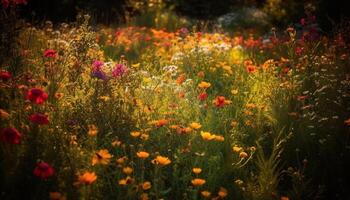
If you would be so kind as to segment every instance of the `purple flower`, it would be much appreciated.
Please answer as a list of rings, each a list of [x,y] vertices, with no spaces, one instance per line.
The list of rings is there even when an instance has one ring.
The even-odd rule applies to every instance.
[[[128,69],[125,65],[121,64],[116,64],[116,65],[112,72],[112,76],[115,77],[120,77],[128,71]]]
[[[96,60],[96,61],[93,62],[92,67],[92,76],[95,77],[96,77],[103,80],[107,80],[107,78],[106,74],[102,71],[102,66],[105,64],[101,61]]]
[[[103,80],[107,80],[107,78],[106,74],[102,71],[93,71],[92,74],[93,77],[96,77]]]

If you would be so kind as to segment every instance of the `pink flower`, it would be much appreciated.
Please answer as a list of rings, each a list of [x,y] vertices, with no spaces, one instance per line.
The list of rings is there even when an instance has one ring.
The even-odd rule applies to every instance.
[[[20,144],[21,142],[21,136],[20,132],[16,129],[12,127],[8,127],[8,128],[1,129],[0,138],[1,141],[11,144]]]
[[[37,164],[33,172],[33,174],[41,179],[46,179],[54,175],[54,171],[53,167],[52,167],[47,163],[42,161],[38,163]]]
[[[116,64],[116,65],[112,72],[112,76],[115,77],[120,77],[128,71],[128,69],[125,65],[121,64]]]
[[[26,99],[31,101],[32,102],[37,104],[41,104],[48,98],[48,94],[42,90],[37,88],[32,88],[34,89],[29,90],[27,93]]]
[[[2,0],[1,3],[3,8],[7,9],[8,8],[10,3],[9,0]]]
[[[57,54],[57,52],[56,51],[51,49],[48,49],[44,52],[43,56],[47,58],[56,58]]]

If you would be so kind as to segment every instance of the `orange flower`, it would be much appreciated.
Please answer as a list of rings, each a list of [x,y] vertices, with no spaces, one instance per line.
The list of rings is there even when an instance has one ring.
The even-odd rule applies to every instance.
[[[246,152],[242,151],[241,153],[240,151],[239,157],[242,158],[247,158],[248,156],[248,154]]]
[[[85,185],[89,185],[96,181],[97,177],[95,173],[93,172],[85,172],[84,174],[80,175],[79,174],[78,181],[73,184],[78,185],[84,184]]]
[[[124,173],[128,175],[132,173],[133,171],[134,170],[130,167],[124,167],[123,169],[123,173]]]
[[[133,131],[129,134],[133,137],[138,137],[142,134],[138,131]]]
[[[93,155],[92,161],[92,165],[100,164],[107,165],[109,163],[112,156],[108,151],[107,149],[103,149],[101,150],[100,150]]]
[[[280,200],[289,200],[289,197],[285,196],[281,196]]]
[[[232,148],[234,152],[238,153],[238,152],[242,151],[242,147],[238,147],[236,144],[235,146],[232,147],[234,148]]]
[[[195,186],[200,186],[205,184],[206,182],[204,179],[196,178],[192,180],[191,181],[192,185]]]
[[[151,188],[152,186],[150,182],[148,181],[147,181],[142,184],[142,188],[143,190],[147,190]]]
[[[220,189],[218,193],[218,195],[219,197],[224,198],[226,197],[228,193],[227,189],[226,189],[222,187],[220,187]]]
[[[136,156],[142,159],[145,159],[149,157],[149,153],[144,151],[140,151],[136,153],[138,155]]]
[[[193,167],[192,172],[196,174],[200,174],[202,171],[202,169],[200,168],[194,168]]]
[[[0,117],[1,119],[5,119],[9,118],[9,116],[10,114],[4,110],[2,109],[0,109]]]
[[[62,194],[59,192],[50,192],[49,195],[50,200],[66,200],[66,197]]]
[[[206,89],[210,87],[212,85],[208,82],[203,81],[199,83],[198,86],[199,88]]]
[[[220,135],[214,135],[214,140],[216,141],[223,142],[224,141],[224,137]]]
[[[152,160],[152,163],[157,165],[164,166],[165,166],[171,163],[171,161],[168,157],[158,156],[156,158]]]
[[[201,191],[201,195],[206,198],[209,198],[211,194],[210,192],[205,190],[206,191]]]
[[[135,180],[133,179],[129,176],[128,176],[124,179],[120,179],[118,182],[119,185],[128,185],[130,184]]]
[[[91,124],[92,125],[88,125],[88,130],[89,128],[88,133],[88,135],[91,136],[96,136],[98,132],[98,129],[95,125]]]
[[[177,84],[180,85],[186,80],[186,75],[187,74],[184,73],[180,74],[176,81]]]
[[[125,156],[122,157],[117,159],[116,162],[116,163],[120,165],[124,164],[127,159],[127,157]]]
[[[168,120],[164,119],[158,119],[160,120],[155,120],[150,122],[149,124],[154,125],[159,128],[160,127],[164,126],[164,125],[168,124]]]

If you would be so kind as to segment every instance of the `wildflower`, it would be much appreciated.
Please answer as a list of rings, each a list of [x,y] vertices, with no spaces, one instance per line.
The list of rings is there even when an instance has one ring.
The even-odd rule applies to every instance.
[[[112,76],[115,77],[120,77],[125,74],[128,70],[126,66],[122,64],[116,64],[116,65],[112,72]]]
[[[147,190],[151,188],[152,186],[150,182],[148,181],[147,181],[142,184],[142,188],[143,190]]]
[[[213,135],[209,132],[206,132],[202,131],[201,133],[201,137],[205,140],[210,141],[208,140],[213,140],[215,137],[215,135]]]
[[[111,143],[113,147],[117,146],[118,148],[122,143],[122,142],[118,140],[115,140]]]
[[[205,74],[203,71],[201,71],[197,73],[197,76],[200,78],[204,78]]]
[[[192,180],[191,181],[192,185],[195,186],[201,186],[205,184],[206,182],[204,179],[196,178]]]
[[[238,179],[234,181],[235,183],[236,184],[240,186],[241,185],[244,183],[242,180]]]
[[[199,88],[206,89],[210,87],[212,85],[208,82],[203,81],[199,83],[198,86]]]
[[[350,118],[344,121],[344,123],[349,126],[350,126]]]
[[[3,8],[7,9],[9,7],[10,3],[10,1],[8,0],[2,0],[1,3],[3,7]]]
[[[2,109],[0,109],[0,119],[5,119],[9,118],[9,116],[10,114],[6,111]]]
[[[226,189],[222,187],[220,187],[220,189],[218,193],[218,196],[221,198],[225,198],[226,197],[228,193],[227,189]]]
[[[54,96],[55,96],[56,99],[61,99],[64,95],[64,93],[58,92],[56,92]]]
[[[172,162],[171,161],[168,157],[159,156],[156,156],[156,158],[152,160],[152,163],[157,165],[164,166],[168,165]]]
[[[232,91],[231,89],[231,94],[235,95],[238,94],[238,89],[233,89]]]
[[[141,132],[137,131],[133,131],[129,134],[133,137],[139,137],[141,134]]]
[[[203,190],[205,191],[201,191],[201,195],[206,198],[209,198],[211,194],[209,191]]]
[[[140,139],[141,139],[145,141],[149,139],[149,135],[145,133],[142,133],[140,137]]]
[[[32,102],[37,104],[41,104],[48,98],[48,94],[42,90],[38,88],[34,88],[32,89],[27,92],[26,99],[31,101]]]
[[[289,197],[285,196],[281,196],[280,200],[289,200]]]
[[[206,100],[208,96],[209,95],[205,92],[203,92],[199,94],[198,99],[202,101]]]
[[[125,179],[121,179],[118,181],[119,185],[127,185],[131,184],[134,180],[129,176],[128,175]]]
[[[214,140],[216,141],[223,142],[224,141],[224,137],[220,135],[214,135]]]
[[[130,167],[124,167],[123,169],[123,173],[124,173],[128,175],[132,173],[133,171],[134,170]]]
[[[200,174],[202,171],[202,169],[200,168],[193,168],[192,171],[194,174]]]
[[[109,163],[112,156],[108,151],[107,149],[102,149],[100,150],[93,155],[92,161],[92,165],[99,164],[107,165]]]
[[[231,124],[232,127],[237,127],[238,123],[237,121],[232,121]]]
[[[186,79],[186,74],[184,73],[182,74],[180,74],[176,80],[177,85],[181,85]]]
[[[21,142],[21,133],[16,129],[12,127],[7,127],[9,128],[5,128],[1,129],[0,140],[6,143],[13,144],[20,144]]]
[[[101,61],[97,61],[96,59],[92,65],[92,76],[95,77],[96,77],[103,80],[107,80],[107,74],[106,76],[105,72],[102,71],[102,66],[105,64]]]
[[[66,200],[66,197],[62,194],[59,192],[50,192],[49,195],[50,200]]]
[[[248,154],[246,152],[242,151],[241,153],[240,151],[239,157],[242,158],[247,158],[248,156]]]
[[[93,124],[89,124],[91,125],[88,125],[88,135],[91,136],[96,136],[98,132],[98,128]]]
[[[258,70],[257,69],[255,65],[247,65],[246,68],[247,72],[250,73],[254,73]]]
[[[3,70],[1,70],[0,73],[0,79],[4,81],[9,81],[7,80],[11,79],[11,75],[10,72]]]
[[[153,121],[150,123],[156,125],[157,128],[158,126],[158,128],[163,126],[167,124],[168,122],[168,120],[164,119],[161,119]]]
[[[234,152],[238,153],[238,152],[242,151],[242,147],[238,147],[236,144],[235,146],[232,147],[234,148],[232,148]]]
[[[140,200],[149,200],[149,195],[146,193],[142,193],[140,197]]]
[[[224,96],[217,96],[213,102],[214,105],[219,108],[224,107],[222,106],[227,105],[231,103],[231,101],[227,100],[226,100]]]
[[[47,163],[42,161],[38,163],[37,164],[33,172],[35,176],[36,176],[42,179],[46,179],[54,175],[54,169]]]
[[[85,185],[89,185],[96,181],[97,177],[95,173],[96,172],[86,172],[81,175],[79,175],[78,180],[78,181],[73,184],[76,185],[81,185],[81,184]]]
[[[33,114],[29,116],[29,119],[30,121],[39,125],[47,125],[49,123],[48,116],[44,114],[40,113],[35,113],[37,114]]]
[[[43,54],[44,57],[49,58],[56,58],[57,56],[57,52],[56,51],[51,49],[47,49]]]
[[[127,157],[125,156],[122,157],[117,159],[116,162],[116,163],[120,165],[125,163],[125,162],[127,159]]]
[[[192,122],[190,125],[190,127],[196,130],[200,129],[202,126],[201,124],[196,122]]]

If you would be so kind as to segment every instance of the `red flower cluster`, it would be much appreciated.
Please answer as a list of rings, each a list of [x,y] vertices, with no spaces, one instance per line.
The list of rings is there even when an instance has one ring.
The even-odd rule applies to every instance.
[[[40,113],[35,113],[37,114],[33,114],[29,116],[29,120],[34,123],[40,125],[45,125],[49,123],[48,116],[44,114]]]
[[[37,104],[41,104],[48,98],[48,94],[42,90],[37,88],[32,88],[34,89],[29,90],[27,93],[26,99],[31,101],[32,102]]]
[[[231,103],[231,102],[230,100],[226,100],[224,96],[218,96],[213,100],[213,103],[216,107],[220,108]]]
[[[53,167],[52,167],[47,163],[42,161],[42,162],[37,163],[37,164],[33,172],[33,174],[41,179],[46,179],[54,175],[54,171]]]
[[[11,77],[11,75],[8,71],[2,70],[0,72],[0,79],[4,81],[8,81]]]
[[[21,136],[20,132],[16,129],[12,127],[8,127],[8,128],[1,129],[0,140],[7,143],[14,144],[20,144],[21,142]]]
[[[25,0],[1,0],[1,5],[2,3],[3,8],[7,9],[10,5],[10,3],[11,3],[15,5],[22,5],[20,4],[26,5],[27,3],[27,1]]]
[[[49,58],[56,58],[57,56],[57,52],[55,50],[49,49],[45,51],[43,55],[44,57]]]
[[[198,99],[202,101],[206,100],[208,96],[209,95],[205,92],[203,92],[199,94]]]

